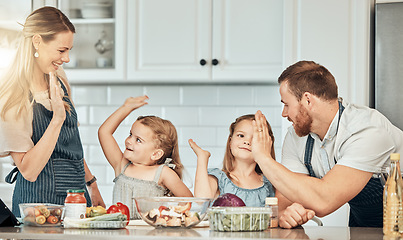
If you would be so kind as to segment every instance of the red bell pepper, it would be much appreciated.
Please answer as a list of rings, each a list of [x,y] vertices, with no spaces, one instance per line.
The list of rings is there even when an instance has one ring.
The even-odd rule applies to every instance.
[[[130,215],[129,208],[124,204],[120,202],[118,202],[114,205],[112,205],[107,209],[107,213],[116,213],[121,212],[121,213],[126,215],[127,217],[127,224],[128,224],[130,219]]]

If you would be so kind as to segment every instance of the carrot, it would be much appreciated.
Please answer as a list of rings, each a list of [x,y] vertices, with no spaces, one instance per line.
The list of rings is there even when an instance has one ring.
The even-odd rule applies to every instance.
[[[34,212],[35,217],[42,215],[41,214],[40,210],[36,208],[35,207]]]
[[[40,216],[37,216],[35,220],[36,222],[36,223],[40,224],[44,224],[46,220],[46,218],[42,215],[38,215]]]
[[[56,224],[58,221],[57,217],[51,215],[51,216],[48,217],[47,220],[48,223]]]
[[[50,215],[50,210],[45,207],[46,206],[43,206],[39,207],[39,212],[40,210],[41,214],[45,216],[45,218],[49,217]]]

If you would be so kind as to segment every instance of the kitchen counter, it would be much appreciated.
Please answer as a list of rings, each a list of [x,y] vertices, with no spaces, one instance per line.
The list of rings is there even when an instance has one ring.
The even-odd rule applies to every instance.
[[[353,240],[357,239],[374,240],[378,240],[383,238],[382,228],[362,228],[306,226],[293,229],[284,229],[276,228],[258,232],[223,232],[211,231],[208,226],[202,227],[196,227],[189,229],[157,229],[150,226],[136,226],[130,225],[123,229],[69,229],[61,227],[33,227],[29,226],[7,227],[0,227],[0,239],[67,239],[71,240],[82,239],[95,239],[99,240],[106,239],[134,239],[138,240],[145,239],[165,239],[229,239],[233,240],[238,239],[307,239],[340,240]]]

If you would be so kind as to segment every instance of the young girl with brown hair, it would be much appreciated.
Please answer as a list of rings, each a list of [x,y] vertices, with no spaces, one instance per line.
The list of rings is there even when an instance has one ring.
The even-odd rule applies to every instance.
[[[129,135],[125,141],[125,150],[122,152],[113,136],[113,134],[122,121],[134,110],[146,104],[147,96],[126,98],[125,103],[114,112],[101,126],[98,131],[99,140],[104,153],[110,165],[114,168],[115,174],[113,194],[113,202],[121,202],[129,206],[131,219],[139,219],[140,217],[134,205],[133,197],[167,196],[186,197],[193,197],[192,193],[182,181],[182,174],[183,166],[181,163],[179,155],[177,131],[171,122],[155,116],[139,116],[132,126]]]
[[[235,194],[242,199],[247,206],[264,206],[266,197],[274,197],[274,188],[263,174],[260,168],[255,161],[251,150],[251,146],[253,134],[253,127],[252,123],[255,118],[253,114],[244,115],[236,119],[229,127],[230,133],[228,137],[222,170],[215,168],[208,168],[208,160],[210,156],[209,152],[202,149],[191,139],[188,141],[191,147],[197,156],[197,165],[195,181],[195,188],[194,192],[196,197],[204,197],[215,198],[222,194],[229,193]],[[269,124],[267,122],[269,134],[274,143],[274,136]],[[274,146],[271,150],[272,157],[274,155]]]

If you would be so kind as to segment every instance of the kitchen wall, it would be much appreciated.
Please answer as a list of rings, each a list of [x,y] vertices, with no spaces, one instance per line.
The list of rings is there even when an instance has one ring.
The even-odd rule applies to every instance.
[[[212,153],[209,164],[210,167],[221,167],[230,123],[237,117],[244,114],[254,113],[259,109],[266,115],[274,131],[276,153],[277,159],[281,157],[281,105],[277,84],[270,85],[72,85],[72,93],[80,123],[80,131],[86,160],[93,174],[97,177],[100,190],[106,204],[111,206],[114,174],[113,170],[107,161],[103,154],[97,138],[97,130],[104,120],[123,103],[127,97],[146,94],[150,97],[149,104],[133,112],[121,125],[114,135],[123,150],[124,141],[128,134],[132,124],[139,115],[155,115],[169,120],[176,126],[179,137],[179,146],[181,158],[187,173],[184,177],[184,181],[193,191],[193,187],[196,163],[196,157],[186,141],[191,138],[204,148]],[[11,191],[13,186],[5,183],[0,183],[1,198],[11,207]],[[1,181],[4,181],[4,177],[12,167],[9,159],[0,158],[2,171]]]
[[[104,156],[98,142],[97,135],[98,128],[106,118],[122,104],[127,97],[146,94],[150,97],[149,104],[135,111],[124,121],[115,134],[118,143],[124,148],[124,141],[128,134],[132,124],[139,115],[155,115],[170,120],[176,126],[179,137],[179,146],[181,158],[187,173],[184,179],[185,183],[192,189],[194,180],[196,161],[196,157],[187,142],[190,137],[204,148],[212,153],[209,164],[210,167],[220,167],[222,162],[230,123],[237,117],[244,114],[254,113],[259,109],[263,111],[272,125],[276,137],[275,146],[279,157],[280,156],[281,140],[281,110],[280,99],[277,85],[270,86],[264,85],[223,86],[200,85],[170,85],[166,86],[156,85],[139,85],[125,86],[106,85],[104,86],[73,86],[73,97],[76,103],[80,124],[81,137],[85,148],[85,156],[93,174],[97,176],[100,189],[107,204],[112,204],[112,193],[114,173]]]
[[[116,133],[116,137],[122,145],[132,123],[138,115],[153,114],[169,119],[176,125],[179,135],[181,156],[188,173],[188,184],[192,183],[197,159],[187,144],[187,139],[192,138],[203,147],[212,152],[210,167],[217,166],[221,163],[229,125],[238,115],[255,112],[258,108],[263,110],[273,127],[275,136],[276,156],[280,158],[281,140],[289,124],[286,120],[281,118],[281,108],[277,85],[206,85],[73,85],[73,98],[76,104],[81,125],[80,129],[86,157],[92,171],[97,176],[101,191],[107,204],[111,204],[111,197],[113,172],[103,155],[97,140],[97,129],[104,119],[122,103],[126,97],[147,94],[150,98],[149,105],[134,112]],[[333,73],[339,86],[339,92],[346,100],[359,104],[368,105],[371,58],[370,43],[371,19],[371,9],[375,0],[329,0],[325,1],[311,0],[285,0],[284,5],[283,68],[301,59],[313,60],[327,67]],[[341,209],[322,219],[326,226],[347,226],[348,208],[345,204]],[[0,196],[10,207],[12,185],[0,184]],[[0,159],[0,165],[3,182],[5,173],[12,169],[8,159]]]

